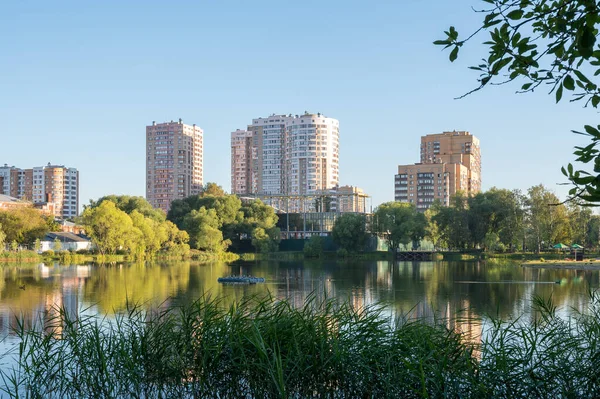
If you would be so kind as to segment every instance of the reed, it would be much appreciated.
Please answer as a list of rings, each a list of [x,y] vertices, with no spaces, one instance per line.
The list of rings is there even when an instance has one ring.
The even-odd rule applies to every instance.
[[[558,318],[551,301],[534,300],[535,320],[531,322],[491,320],[490,328],[478,345],[464,335],[448,328],[444,320],[429,321],[387,317],[381,305],[356,310],[349,303],[311,297],[299,308],[271,297],[246,298],[226,309],[218,299],[204,297],[192,304],[157,312],[148,312],[137,306],[130,306],[128,311],[111,320],[88,316],[74,317],[61,308],[38,330],[27,330],[21,322],[16,331],[21,341],[14,368],[0,371],[5,393],[10,397],[78,398],[85,397],[120,398],[206,397],[285,398],[323,397],[336,398],[572,398],[594,398],[600,396],[600,318],[597,295],[592,293],[593,304],[587,312],[567,321]]]

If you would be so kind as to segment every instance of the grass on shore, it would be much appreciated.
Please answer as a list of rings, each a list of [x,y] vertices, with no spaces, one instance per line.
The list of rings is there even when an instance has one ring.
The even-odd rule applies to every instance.
[[[204,298],[192,304],[160,312],[148,313],[135,306],[112,321],[90,316],[74,317],[61,308],[38,330],[27,330],[22,322],[16,332],[21,340],[15,368],[0,370],[8,397],[80,398],[85,397],[127,398],[132,397],[220,397],[287,398],[321,397],[336,398],[560,398],[596,398],[600,396],[600,324],[599,299],[593,293],[590,314],[579,314],[569,322],[556,317],[556,310],[550,301],[534,300],[536,312],[532,323],[493,321],[482,343],[474,343],[473,338],[448,329],[442,319],[432,324],[420,320],[390,319],[379,306],[357,310],[348,303],[309,298],[300,309],[271,297],[245,299],[226,310],[216,299]]]

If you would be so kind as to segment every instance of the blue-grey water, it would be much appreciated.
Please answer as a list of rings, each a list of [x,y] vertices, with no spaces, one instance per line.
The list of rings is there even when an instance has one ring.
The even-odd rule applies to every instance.
[[[57,306],[63,307],[72,314],[82,311],[91,314],[111,315],[126,308],[127,302],[140,303],[147,307],[169,307],[194,301],[204,294],[221,297],[225,306],[248,294],[270,293],[277,298],[286,298],[299,306],[309,294],[349,300],[357,308],[381,302],[392,315],[408,314],[413,317],[452,316],[458,313],[463,321],[461,327],[476,330],[480,324],[470,324],[468,320],[487,315],[495,315],[505,318],[520,317],[525,320],[530,317],[532,295],[538,295],[547,298],[551,295],[561,314],[567,316],[575,311],[584,311],[589,302],[588,290],[600,287],[600,270],[567,270],[522,268],[518,262],[475,261],[453,262],[324,261],[277,261],[204,264],[183,261],[152,264],[127,264],[107,266],[75,265],[43,265],[27,266],[5,265],[0,269],[0,352],[4,352],[17,343],[12,331],[16,325],[16,315],[23,318],[28,327],[55,315]],[[266,283],[253,285],[221,285],[216,278],[233,274],[265,277]]]

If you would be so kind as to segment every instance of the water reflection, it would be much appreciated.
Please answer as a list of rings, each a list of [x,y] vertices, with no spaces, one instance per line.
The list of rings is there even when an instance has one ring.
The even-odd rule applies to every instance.
[[[285,262],[246,262],[207,264],[184,262],[106,266],[78,266],[40,265],[27,267],[7,266],[0,268],[0,335],[5,336],[15,327],[15,314],[22,316],[26,326],[33,326],[38,319],[47,320],[55,315],[56,306],[62,307],[73,316],[82,311],[109,315],[125,310],[128,303],[136,303],[148,308],[165,307],[188,303],[205,294],[221,298],[225,307],[246,295],[268,293],[277,298],[287,298],[296,306],[301,306],[309,294],[313,293],[319,298],[326,296],[348,300],[357,309],[382,301],[391,314],[417,318],[449,317],[447,326],[477,337],[482,333],[478,317],[490,314],[504,318],[515,317],[532,318],[531,299],[533,295],[551,296],[566,317],[575,310],[584,311],[588,304],[587,290],[599,288],[600,271],[536,269],[521,268],[517,263],[504,262]],[[266,277],[266,283],[253,285],[221,285],[216,278],[231,274],[249,274]]]

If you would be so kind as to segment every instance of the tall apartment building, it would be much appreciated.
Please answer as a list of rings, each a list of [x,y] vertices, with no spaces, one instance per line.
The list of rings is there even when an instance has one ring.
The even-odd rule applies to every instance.
[[[232,192],[236,194],[275,195],[292,195],[307,194],[330,189],[337,186],[339,181],[339,121],[325,116],[319,113],[315,114],[306,113],[302,115],[272,115],[268,117],[254,119],[245,131],[232,132],[232,161],[231,166]]]
[[[55,216],[65,219],[77,216],[79,208],[79,173],[77,169],[48,163],[46,166],[29,169],[22,169],[6,165],[0,168],[0,193],[24,200],[30,201],[37,205],[44,204],[49,204]]]
[[[454,131],[428,135],[421,137],[421,163],[398,166],[398,172],[395,176],[395,201],[414,203],[418,210],[427,210],[437,198],[444,205],[449,205],[449,198],[458,191],[462,191],[468,194],[473,194],[481,191],[481,156],[479,139],[467,132],[463,131],[458,132]]]
[[[232,193],[245,194],[252,192],[252,175],[253,144],[253,132],[239,129],[231,133],[231,189]]]
[[[156,123],[146,127],[146,199],[156,208],[168,211],[173,200],[199,194],[202,190],[203,178],[203,130],[195,125],[185,125],[180,118],[178,122]]]

